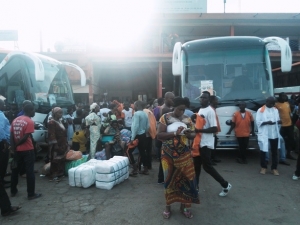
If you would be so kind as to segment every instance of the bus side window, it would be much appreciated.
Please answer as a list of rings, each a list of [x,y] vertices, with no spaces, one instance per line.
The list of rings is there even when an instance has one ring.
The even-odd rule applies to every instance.
[[[0,95],[5,96],[3,97],[8,97],[6,96],[7,80],[7,75],[5,72],[4,74],[0,74]]]

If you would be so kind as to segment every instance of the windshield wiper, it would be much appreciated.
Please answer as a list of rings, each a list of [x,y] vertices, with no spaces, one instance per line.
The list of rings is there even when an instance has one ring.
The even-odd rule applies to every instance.
[[[220,104],[228,102],[236,102],[243,101],[247,101],[254,104],[255,105],[260,107],[263,105],[258,102],[252,99],[248,99],[244,98],[246,99],[233,99],[221,101],[218,103]]]

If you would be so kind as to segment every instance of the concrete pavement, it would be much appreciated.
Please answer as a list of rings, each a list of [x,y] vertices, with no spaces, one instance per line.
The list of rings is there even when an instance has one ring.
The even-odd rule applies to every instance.
[[[300,181],[292,181],[292,175],[295,169],[296,161],[290,161],[292,166],[278,165],[280,176],[271,175],[269,167],[267,175],[259,175],[259,151],[249,151],[247,165],[242,165],[235,162],[235,155],[233,151],[223,151],[218,154],[222,161],[215,167],[221,175],[234,186],[226,197],[217,196],[221,190],[221,186],[203,170],[200,181],[200,205],[192,205],[193,219],[186,219],[179,211],[179,203],[172,205],[172,214],[169,220],[163,219],[162,214],[164,207],[164,189],[162,185],[157,184],[158,161],[154,160],[152,169],[149,176],[145,175],[139,175],[135,178],[130,178],[109,191],[98,189],[94,186],[86,189],[69,186],[67,177],[57,184],[49,181],[46,177],[41,177],[36,173],[36,192],[44,194],[41,198],[31,201],[27,201],[26,184],[26,179],[20,177],[19,184],[19,192],[16,197],[10,198],[13,205],[21,205],[22,209],[10,217],[0,218],[0,225],[25,225],[29,224],[56,225],[72,224],[76,225],[93,224],[151,224],[155,225],[164,224],[173,224],[230,225],[240,224],[251,225],[269,225],[273,224],[294,225],[300,224],[299,214],[300,206]],[[36,168],[41,172],[42,162],[36,162]]]

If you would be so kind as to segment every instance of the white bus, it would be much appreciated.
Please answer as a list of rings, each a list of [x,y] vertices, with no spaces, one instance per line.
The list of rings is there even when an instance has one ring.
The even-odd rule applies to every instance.
[[[268,43],[276,44],[280,46],[281,52],[281,70],[285,72],[290,71],[292,62],[292,55],[290,47],[286,41],[277,37],[271,37],[263,39],[256,37],[242,37],[235,36],[231,37],[225,37],[211,38],[187,42],[183,44],[179,42],[175,44],[173,53],[172,66],[173,75],[181,78],[175,78],[175,85],[179,89],[174,91],[183,97],[188,97],[195,112],[199,109],[200,105],[199,98],[202,92],[206,90],[219,98],[219,105],[216,110],[220,121],[221,131],[218,135],[218,147],[233,147],[238,145],[234,136],[226,137],[230,124],[233,113],[238,110],[237,105],[239,101],[245,101],[247,105],[247,110],[251,112],[255,118],[256,111],[264,104],[267,97],[274,95],[271,64],[267,46]],[[255,147],[257,143],[255,137],[250,137],[249,147]]]
[[[61,62],[51,58],[39,54],[19,51],[12,51],[6,56],[0,64],[0,94],[6,98],[6,104],[10,105],[15,104],[20,112],[22,109],[22,103],[24,100],[28,100],[32,101],[35,107],[35,117],[32,118],[35,123],[35,130],[33,137],[36,142],[41,144],[46,142],[47,135],[47,131],[43,124],[44,120],[51,109],[52,104],[56,103],[58,107],[65,108],[74,106],[74,102],[72,89],[65,67],[71,67],[79,73],[81,77],[81,85],[86,86],[86,77],[84,71],[79,67],[73,63]]]
[[[285,92],[288,96],[289,97],[292,95],[300,96],[300,62],[298,62],[293,64],[292,65],[291,71],[284,73],[281,70],[281,68],[277,68],[273,69],[274,91],[275,96],[282,92]]]

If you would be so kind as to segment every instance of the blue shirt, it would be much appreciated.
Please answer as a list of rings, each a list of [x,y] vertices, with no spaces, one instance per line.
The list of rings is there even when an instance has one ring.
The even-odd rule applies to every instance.
[[[24,115],[24,111],[22,109],[17,115],[17,117]]]
[[[184,115],[188,116],[189,117],[190,117],[194,114],[191,110],[187,109],[185,109]]]
[[[8,143],[10,143],[10,124],[8,120],[5,116],[3,112],[1,110],[0,113],[0,141],[5,140],[7,140]]]
[[[132,133],[131,140],[134,140],[136,136],[136,135],[140,135],[146,133],[149,129],[149,123],[147,114],[143,111],[136,111],[133,116],[132,120],[131,131]]]

